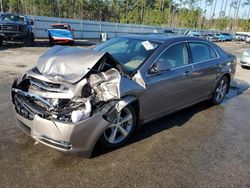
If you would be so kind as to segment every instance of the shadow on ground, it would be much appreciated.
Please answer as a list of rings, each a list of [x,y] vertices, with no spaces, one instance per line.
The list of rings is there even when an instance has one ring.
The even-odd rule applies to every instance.
[[[195,114],[208,109],[209,108],[213,106],[210,101],[204,101],[202,102],[197,104],[186,109],[181,110],[157,120],[150,123],[145,124],[140,127],[139,131],[135,133],[135,134],[131,140],[127,145],[146,139],[158,133],[163,131],[177,126],[179,127],[183,125],[191,119]],[[225,102],[234,98],[240,95],[250,87],[250,85],[246,82],[241,80],[235,79],[232,83],[229,92],[225,98],[224,102]],[[111,152],[111,151],[103,149],[98,145],[97,145],[93,152],[92,157],[97,157],[106,153]]]

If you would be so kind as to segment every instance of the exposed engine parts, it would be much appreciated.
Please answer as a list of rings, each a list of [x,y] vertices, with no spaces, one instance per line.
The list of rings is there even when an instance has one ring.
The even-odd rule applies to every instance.
[[[115,63],[113,58],[107,53],[90,51],[83,49],[75,49],[59,46],[55,46],[39,58],[37,66],[26,73],[19,83],[15,82],[12,89],[12,95],[13,103],[18,104],[16,111],[23,116],[32,118],[35,114],[47,119],[53,119],[76,123],[84,120],[88,118],[98,111],[102,111],[105,115],[112,107],[118,111],[129,101],[122,101],[121,98],[125,95],[128,88],[125,86],[139,90],[144,88],[143,84],[137,82],[127,76],[123,76],[124,74],[121,70],[118,63]],[[82,62],[87,62],[84,67]]]

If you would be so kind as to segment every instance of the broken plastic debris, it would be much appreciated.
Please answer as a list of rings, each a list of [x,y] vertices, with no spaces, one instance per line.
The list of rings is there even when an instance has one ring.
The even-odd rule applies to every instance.
[[[71,119],[73,123],[77,123],[78,122],[86,119],[90,116],[91,110],[91,104],[89,100],[85,103],[85,110],[77,110],[73,111],[71,115]]]

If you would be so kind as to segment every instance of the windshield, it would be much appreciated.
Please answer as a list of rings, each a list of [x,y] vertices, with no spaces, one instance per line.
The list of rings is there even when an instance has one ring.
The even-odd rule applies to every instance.
[[[25,22],[24,17],[18,15],[10,14],[1,14],[0,16],[0,20],[3,21],[8,21],[21,22]]]
[[[69,30],[68,25],[53,25],[52,24],[51,29],[64,29],[68,30],[68,28]]]
[[[159,45],[161,43],[144,40],[125,38],[114,38],[94,48],[95,51],[104,51],[110,53],[127,71],[132,72],[133,72],[138,69],[141,64],[152,54]]]

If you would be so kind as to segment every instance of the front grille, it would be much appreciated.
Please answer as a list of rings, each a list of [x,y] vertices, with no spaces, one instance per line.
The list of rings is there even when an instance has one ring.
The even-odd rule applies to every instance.
[[[3,24],[1,27],[2,30],[5,31],[19,31],[19,26],[17,25],[11,25]]]
[[[30,84],[31,82],[30,87],[31,87],[37,90],[43,91],[56,92],[67,92],[68,90],[68,88],[63,87],[59,84],[51,83],[39,80],[34,78],[30,78]]]
[[[16,112],[23,117],[27,119],[32,120],[34,119],[34,114],[31,112],[26,109],[28,108],[26,108],[22,105],[20,103],[16,105],[15,108]]]

